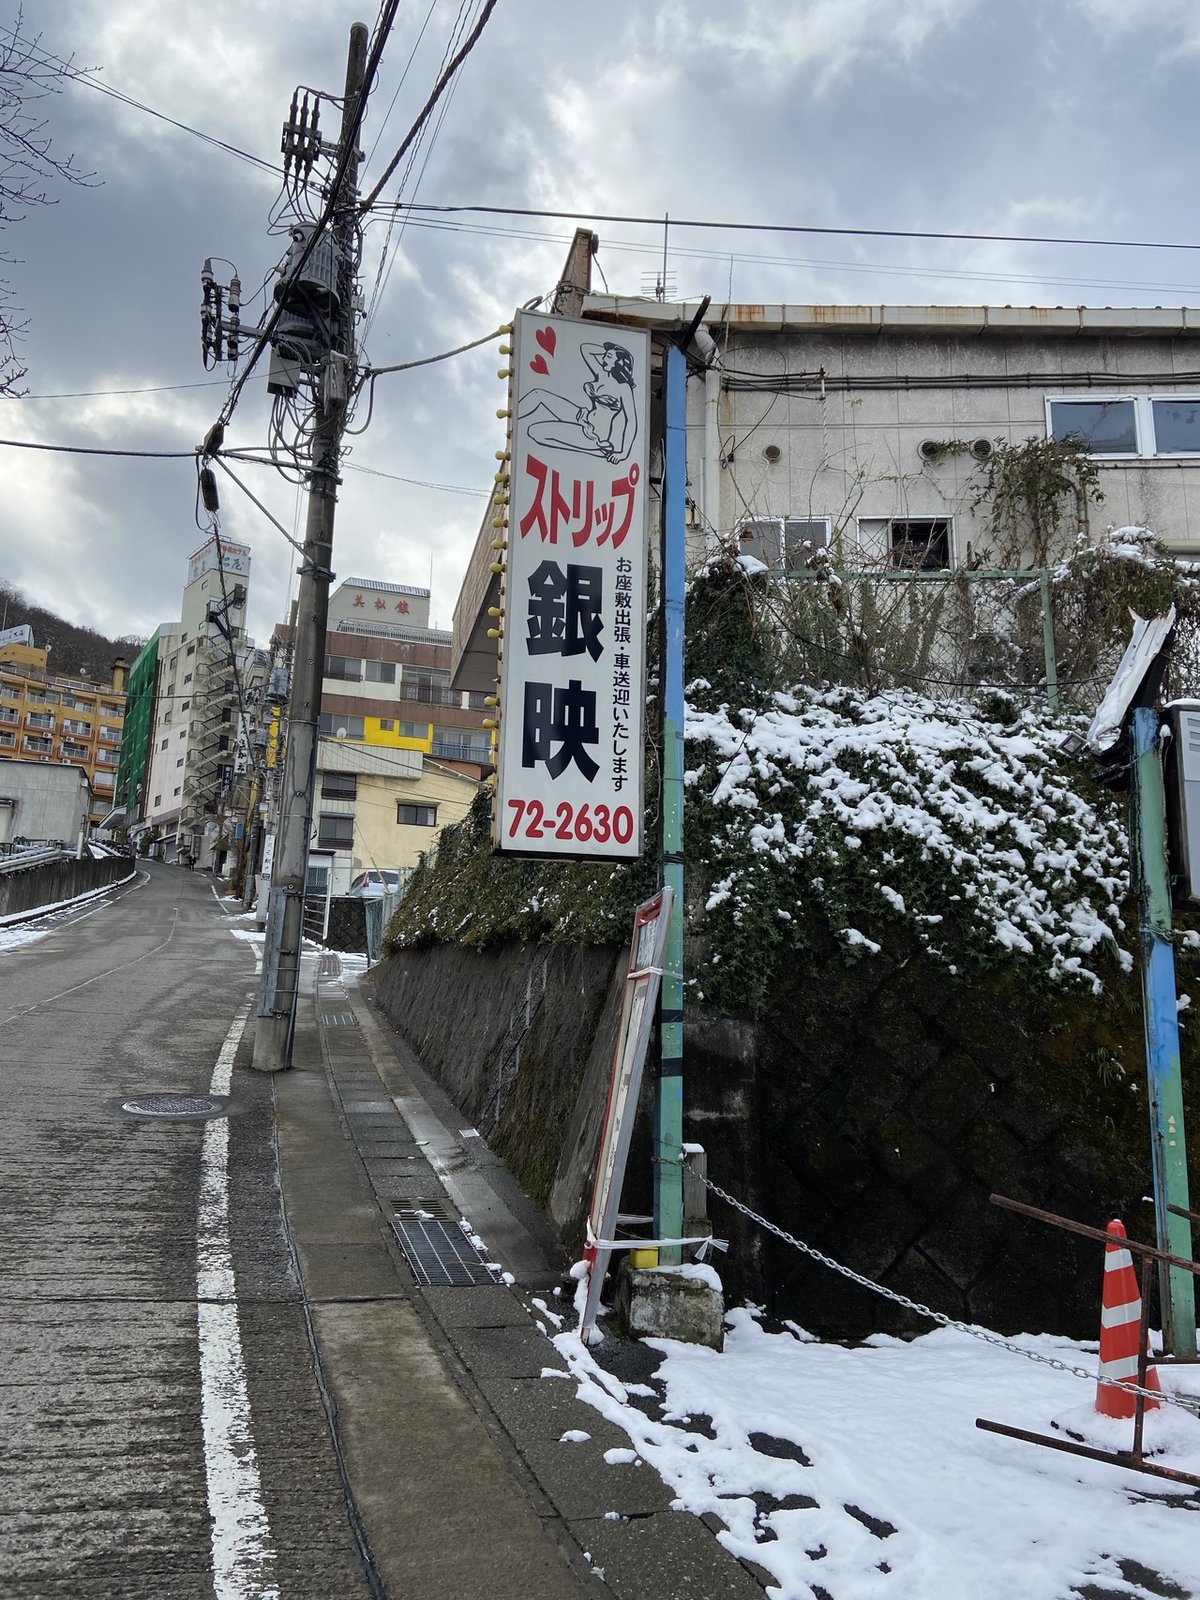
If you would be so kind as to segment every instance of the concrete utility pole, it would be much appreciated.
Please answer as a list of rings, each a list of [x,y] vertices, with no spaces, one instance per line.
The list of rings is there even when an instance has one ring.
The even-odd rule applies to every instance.
[[[311,451],[308,509],[295,624],[288,731],[252,1065],[258,1070],[271,1072],[289,1067],[299,985],[304,895],[313,810],[318,734],[340,445],[354,353],[355,298],[351,278],[358,193],[358,108],[364,82],[368,43],[368,29],[359,22],[351,30],[342,116],[340,178],[329,222],[341,291],[319,393]]]

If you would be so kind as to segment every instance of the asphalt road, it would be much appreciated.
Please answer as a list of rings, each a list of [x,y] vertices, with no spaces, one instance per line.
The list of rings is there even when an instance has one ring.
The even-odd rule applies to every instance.
[[[374,1019],[362,995],[313,962],[290,1071],[274,1079],[250,1071],[254,955],[207,877],[149,863],[130,886],[31,926],[24,944],[0,932],[0,1071],[6,1092],[0,1124],[0,1600],[401,1600],[752,1600],[762,1589],[699,1521],[671,1510],[669,1490],[650,1472],[606,1457],[626,1436],[544,1373],[565,1366],[520,1296],[497,1283],[422,1288],[399,1250],[394,1222],[411,1187],[483,1232],[527,1286],[548,1284],[554,1274],[531,1209],[404,1045]],[[184,1097],[190,1115],[169,1119],[146,1114],[149,1096]]]
[[[310,1357],[308,1329],[281,1214],[270,1080],[241,1071],[220,1117],[166,1120],[128,1114],[122,1104],[149,1094],[207,1095],[229,1077],[239,1019],[255,987],[250,947],[233,939],[209,879],[152,863],[133,886],[45,924],[46,936],[0,953],[0,1063],[6,1102],[0,1125],[0,1415],[3,1419],[3,1469],[0,1473],[0,1593],[12,1600],[38,1596],[157,1597],[356,1597],[370,1593]]]

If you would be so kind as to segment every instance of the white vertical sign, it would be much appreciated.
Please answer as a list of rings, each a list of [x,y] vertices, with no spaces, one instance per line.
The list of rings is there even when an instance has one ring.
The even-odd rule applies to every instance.
[[[641,854],[645,617],[649,334],[638,330],[523,312],[515,320],[510,506],[501,650],[501,712],[494,836],[497,849],[511,853],[579,857],[633,857]]]

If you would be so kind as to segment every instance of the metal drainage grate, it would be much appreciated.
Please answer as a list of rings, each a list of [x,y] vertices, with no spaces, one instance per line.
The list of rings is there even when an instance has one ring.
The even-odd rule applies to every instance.
[[[393,1216],[393,1224],[403,1250],[418,1283],[431,1286],[466,1287],[495,1283],[495,1279],[461,1227],[456,1223],[437,1218],[425,1218],[405,1209]]]
[[[141,1096],[122,1103],[122,1110],[131,1115],[160,1118],[187,1118],[208,1117],[225,1112],[226,1106],[223,1101],[211,1096],[161,1093]]]
[[[444,1192],[431,1175],[375,1178],[368,1163],[368,1172],[378,1192],[397,1204],[396,1209],[401,1217],[407,1218],[410,1213],[428,1213],[437,1218],[454,1220],[457,1215]]]

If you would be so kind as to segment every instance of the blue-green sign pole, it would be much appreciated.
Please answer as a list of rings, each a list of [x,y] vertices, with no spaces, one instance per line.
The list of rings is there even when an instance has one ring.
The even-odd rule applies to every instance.
[[[686,509],[686,361],[682,350],[671,344],[665,359],[665,447],[662,524],[662,582],[664,611],[662,781],[662,879],[673,893],[660,996],[660,1055],[655,1102],[654,1219],[657,1238],[681,1238],[683,1231],[682,1128],[683,1120],[683,985],[684,633]],[[659,1256],[664,1265],[678,1264],[682,1256],[679,1247],[666,1247]]]
[[[1191,1260],[1192,1254],[1189,1222],[1167,1210],[1170,1204],[1189,1210],[1189,1196],[1169,878],[1166,857],[1166,822],[1163,777],[1159,745],[1160,714],[1155,707],[1139,707],[1132,714],[1133,765],[1131,791],[1133,847],[1139,908],[1146,1061],[1150,1104],[1154,1198],[1158,1249]],[[1160,1265],[1160,1289],[1164,1335],[1169,1351],[1178,1358],[1196,1356],[1195,1280],[1191,1273]]]

